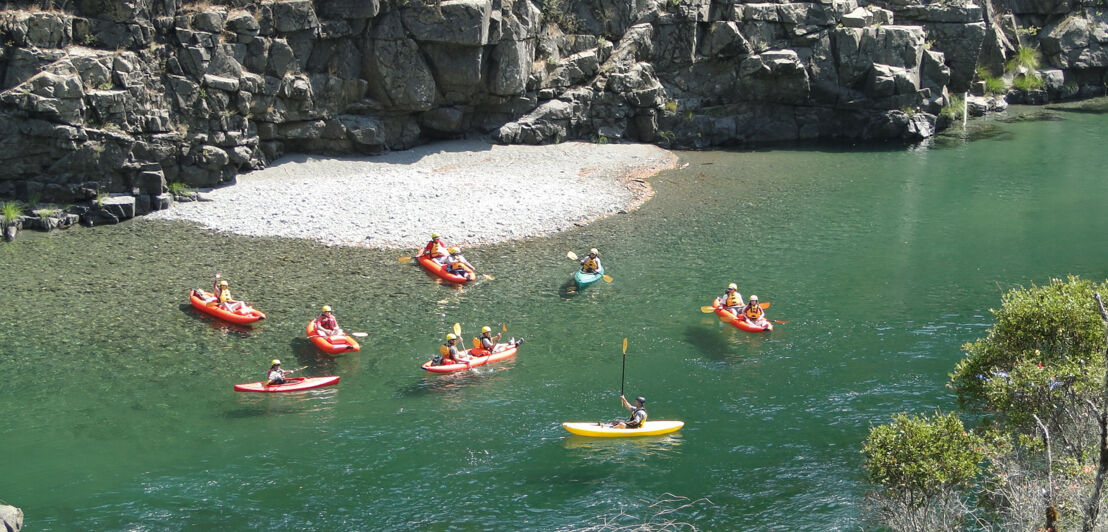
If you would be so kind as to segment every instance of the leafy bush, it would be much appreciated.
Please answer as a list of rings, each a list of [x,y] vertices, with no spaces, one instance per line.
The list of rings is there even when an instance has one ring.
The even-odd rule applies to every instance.
[[[183,182],[176,181],[168,183],[167,188],[169,193],[176,197],[189,195],[193,193],[193,189]]]
[[[1027,46],[1020,46],[1014,56],[1010,59],[1006,65],[1007,72],[1014,72],[1023,67],[1030,71],[1037,70],[1041,62],[1041,53],[1037,49]]]

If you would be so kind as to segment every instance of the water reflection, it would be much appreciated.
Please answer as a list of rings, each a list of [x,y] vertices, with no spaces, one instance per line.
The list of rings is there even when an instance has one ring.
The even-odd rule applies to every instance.
[[[234,335],[245,338],[256,329],[250,326],[231,323],[211,316],[195,309],[191,304],[181,304],[179,308],[186,313],[209,326],[211,330],[222,332],[226,335]]]
[[[294,392],[261,393],[243,392],[233,392],[240,408],[224,411],[220,417],[231,419],[241,419],[274,415],[297,414],[317,414],[326,413],[332,416],[335,407],[338,403],[340,381],[337,385]],[[328,418],[324,416],[321,421]]]
[[[622,463],[626,462],[628,458],[638,459],[652,456],[669,455],[674,455],[683,441],[679,432],[664,435],[623,438],[610,438],[590,437],[571,434],[563,440],[563,448],[573,451],[578,451],[575,455],[579,461],[590,463],[607,463],[611,462]]]

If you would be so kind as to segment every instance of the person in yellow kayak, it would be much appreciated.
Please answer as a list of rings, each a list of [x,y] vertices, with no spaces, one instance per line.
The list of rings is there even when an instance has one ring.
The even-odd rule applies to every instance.
[[[470,362],[471,358],[463,349],[458,349],[458,337],[452,333],[446,334],[446,342],[440,348],[440,355],[433,358],[432,365],[445,365]]]
[[[751,295],[748,303],[742,310],[741,316],[745,321],[751,325],[764,328],[767,323],[764,315],[764,311],[759,303],[757,295]]]
[[[220,308],[229,312],[237,312],[245,308],[246,304],[242,301],[237,301],[233,300],[228,284],[227,280],[221,280],[218,285],[219,291],[218,299]]]
[[[598,273],[602,268],[600,260],[598,256],[598,250],[595,248],[591,248],[588,255],[580,261],[581,267],[581,271],[585,273]]]
[[[292,373],[292,370],[287,371],[280,368],[281,363],[279,359],[273,359],[271,362],[271,367],[267,373],[267,385],[277,385],[286,383],[285,375]]]
[[[636,403],[633,407],[622,394],[620,397],[622,406],[632,412],[627,420],[617,420],[612,422],[609,426],[613,428],[625,428],[632,429],[641,427],[648,417],[647,413],[644,407],[645,403],[645,398],[640,396],[635,399]]]
[[[321,315],[315,319],[315,325],[316,333],[323,337],[328,337],[345,334],[339,326],[336,319],[332,313],[332,308],[328,305],[323,305]]]
[[[461,254],[459,247],[451,247],[449,250],[449,256],[445,259],[444,268],[447,272],[455,275],[466,276],[467,272],[476,270]]]
[[[744,307],[743,299],[741,294],[738,290],[736,283],[730,283],[726,290],[720,298],[720,304],[725,308],[736,316],[739,316]]]
[[[431,240],[428,242],[423,251],[423,255],[441,264],[444,262],[448,254],[446,246],[442,241],[437,233],[431,233]]]

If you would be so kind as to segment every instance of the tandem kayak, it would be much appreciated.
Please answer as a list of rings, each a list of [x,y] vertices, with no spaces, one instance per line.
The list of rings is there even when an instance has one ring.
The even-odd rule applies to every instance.
[[[467,267],[463,266],[466,270],[466,274],[464,276],[451,273],[445,270],[444,266],[424,255],[419,255],[417,259],[420,265],[429,272],[446,281],[459,284],[463,284],[476,279],[475,273]]]
[[[596,273],[587,273],[579,269],[574,274],[574,279],[578,287],[579,288],[583,288],[594,283],[602,278],[604,273],[603,266]]]
[[[742,330],[753,333],[768,332],[773,330],[773,326],[771,322],[763,317],[759,324],[755,325],[750,324],[747,320],[736,317],[736,315],[725,308],[721,307],[721,302],[718,297],[713,303],[714,313],[722,318],[728,318],[731,325]]]
[[[361,346],[353,337],[344,334],[326,337],[316,334],[316,323],[313,319],[306,327],[306,332],[309,339],[319,349],[329,354],[340,354],[359,351]]]
[[[641,427],[632,429],[610,427],[605,424],[580,422],[581,423],[565,422],[561,425],[571,433],[583,436],[600,437],[626,437],[660,435],[677,431],[684,426],[684,421],[651,421],[647,420]]]
[[[475,357],[467,363],[461,363],[438,365],[433,365],[433,360],[429,360],[422,365],[422,369],[432,372],[439,373],[448,373],[468,369],[503,360],[515,356],[518,351],[518,345],[513,345],[503,350],[484,356],[476,356],[485,350],[475,349],[468,350],[467,353]]]
[[[202,290],[196,289],[189,292],[190,302],[194,308],[210,315],[214,316],[232,323],[243,325],[250,324],[266,318],[265,314],[244,304],[240,309],[234,312],[227,311],[220,307],[211,294]]]
[[[286,384],[271,385],[267,385],[266,381],[234,385],[234,390],[242,392],[261,392],[266,393],[299,391],[333,385],[339,383],[340,376],[327,376],[325,377],[302,377],[286,379]]]

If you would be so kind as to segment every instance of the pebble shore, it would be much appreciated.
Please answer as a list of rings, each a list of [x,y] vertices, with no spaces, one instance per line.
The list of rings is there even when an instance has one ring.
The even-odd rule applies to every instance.
[[[447,242],[470,246],[545,235],[637,207],[653,194],[645,179],[676,164],[675,154],[647,144],[600,144],[573,142],[540,146],[498,145],[485,141],[463,140],[443,142],[377,156],[337,158],[299,155],[282,158],[266,169],[241,175],[233,185],[200,192],[202,201],[175,203],[170,209],[151,214],[148,218],[193,221],[220,231],[252,236],[275,236],[316,240],[328,244],[376,248],[410,248],[425,244],[431,232],[439,232]]]

